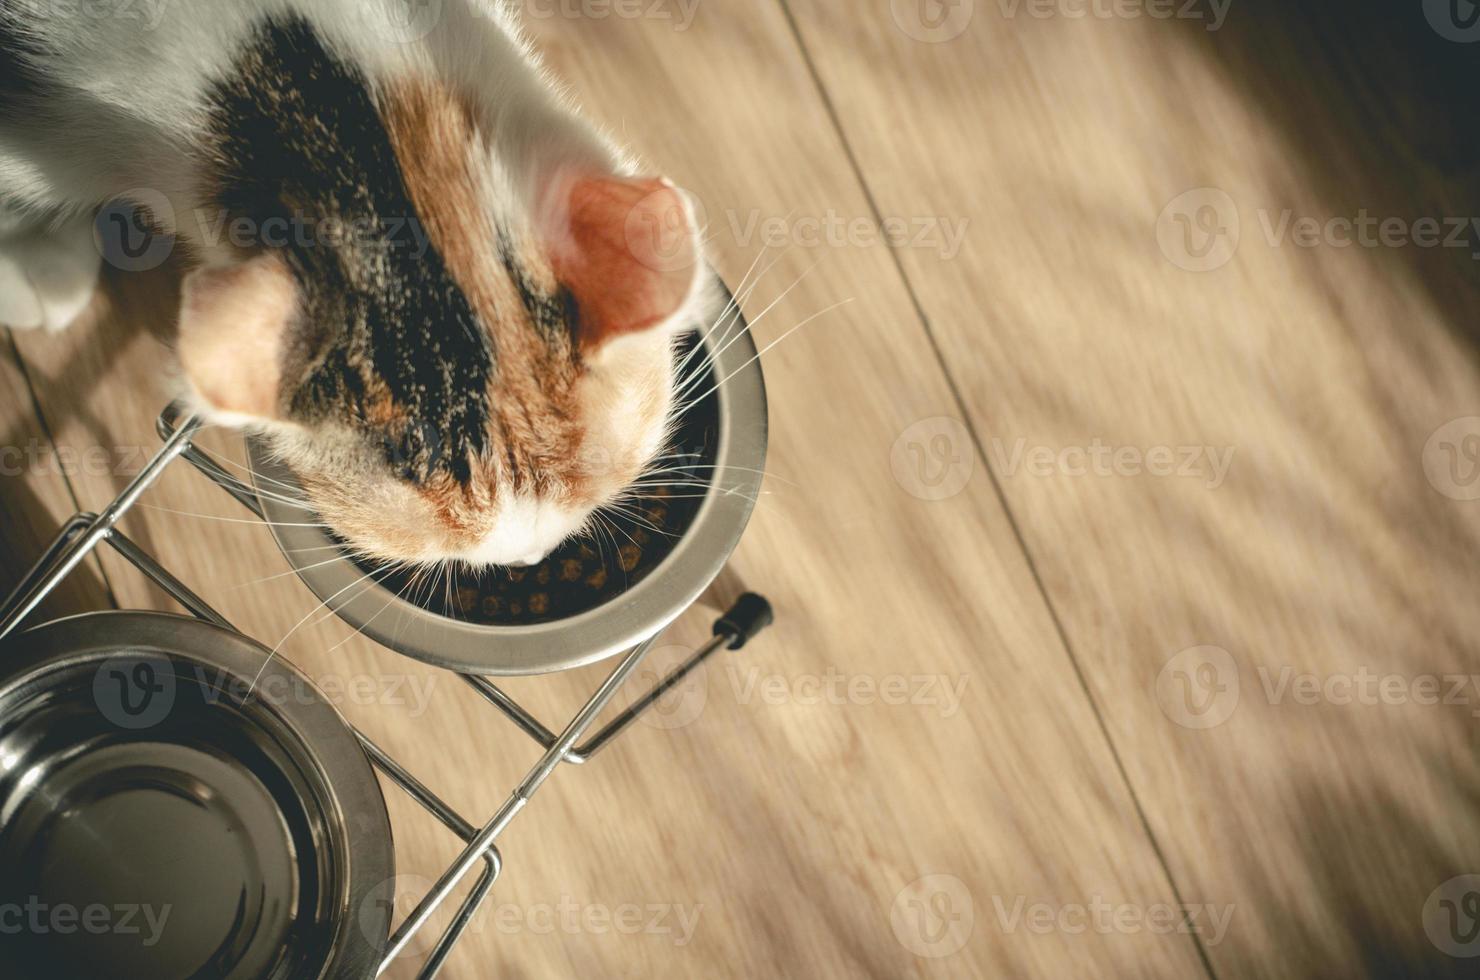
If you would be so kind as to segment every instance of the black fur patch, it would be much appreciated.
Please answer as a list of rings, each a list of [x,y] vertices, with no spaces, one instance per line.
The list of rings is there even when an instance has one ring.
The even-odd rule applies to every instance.
[[[497,366],[493,343],[424,231],[403,181],[396,156],[366,78],[331,54],[305,21],[269,21],[240,60],[231,78],[214,92],[220,203],[230,220],[246,219],[245,229],[307,228],[282,246],[305,297],[304,369],[289,397],[292,415],[312,421],[333,417],[357,419],[403,478],[422,483],[440,470],[465,483],[470,479],[470,460],[485,451],[490,417],[489,388]],[[382,386],[407,422],[387,432],[372,423],[374,391]]]
[[[39,52],[32,39],[25,33],[22,18],[26,15],[27,4],[9,0],[0,0],[0,119],[26,111],[45,90],[44,80],[27,62]]]
[[[530,280],[527,272],[515,258],[513,245],[501,231],[498,244],[500,258],[520,294],[521,301],[532,322],[547,344],[568,349],[575,343],[578,326],[578,307],[572,293],[561,284],[554,295],[543,294]]]

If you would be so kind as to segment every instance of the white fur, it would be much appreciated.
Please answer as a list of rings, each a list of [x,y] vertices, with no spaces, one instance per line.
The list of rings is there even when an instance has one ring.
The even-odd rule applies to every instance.
[[[61,330],[74,321],[87,307],[96,289],[101,259],[94,245],[91,221],[85,216],[71,218],[55,226],[42,226],[18,222],[11,215],[9,231],[0,224],[0,324],[26,329],[40,327],[52,331]]]
[[[38,67],[63,90],[49,102],[46,120],[0,124],[0,193],[30,208],[90,207],[142,186],[165,194],[178,209],[195,205],[200,188],[180,149],[198,147],[203,139],[208,86],[225,75],[253,29],[267,16],[299,15],[311,22],[331,48],[366,71],[374,82],[415,70],[439,76],[464,89],[482,111],[500,160],[522,161],[537,169],[542,162],[584,157],[603,166],[626,169],[616,148],[576,115],[547,78],[506,12],[488,0],[421,0],[437,13],[423,36],[399,27],[396,12],[408,10],[407,0],[157,0],[140,18],[88,16],[28,16],[28,0],[19,0],[23,23],[47,50],[58,50]],[[511,174],[519,184],[531,173]]]
[[[163,228],[178,235],[198,259],[210,265],[223,259],[208,233],[213,217],[202,208],[206,189],[196,168],[205,144],[209,87],[225,76],[255,27],[267,16],[298,15],[310,22],[331,50],[363,71],[374,85],[413,74],[441,78],[461,91],[475,107],[485,140],[478,169],[492,218],[530,219],[551,173],[564,166],[631,175],[636,167],[609,140],[580,118],[543,70],[506,9],[494,0],[240,0],[141,0],[138,17],[26,16],[30,0],[18,0],[24,25],[50,54],[37,67],[59,90],[40,119],[0,122],[0,198],[12,202],[11,211],[0,214],[0,324],[62,327],[81,311],[96,282],[97,252],[80,248],[79,231],[97,206],[120,198],[147,204]],[[689,299],[664,327],[614,341],[594,357],[580,392],[589,428],[587,453],[607,458],[608,494],[615,494],[661,447],[668,433],[672,394],[671,338],[707,307],[703,262],[697,263]],[[405,539],[355,542],[378,552],[414,560],[460,558],[477,563],[535,562],[584,524],[588,515],[552,502],[508,493],[499,493],[500,506],[483,541],[459,555],[433,541],[408,547]],[[354,440],[267,422],[283,457],[315,468],[365,474],[370,466]],[[405,528],[431,526],[427,505],[402,485],[382,480],[366,483],[342,506],[396,515]],[[266,421],[214,409],[193,399],[212,422],[262,430]],[[77,215],[64,226],[43,224],[41,216]]]
[[[172,0],[144,0],[140,5],[122,5],[116,16],[83,15],[78,7],[65,16],[43,0],[16,0],[19,23],[48,54],[35,67],[50,81],[45,113],[26,120],[0,120],[0,199],[7,202],[0,229],[25,217],[29,242],[40,236],[57,214],[90,214],[99,204],[122,199],[149,205],[162,226],[210,260],[212,215],[200,207],[205,193],[195,161],[206,137],[207,95],[211,84],[224,76],[263,17],[298,15],[310,21],[332,51],[363,69],[373,84],[412,72],[441,77],[463,90],[482,114],[494,206],[518,194],[531,203],[543,168],[576,161],[623,173],[632,167],[611,142],[578,116],[547,77],[506,11],[490,0]],[[77,282],[88,277],[69,263],[55,292],[39,287],[27,295],[13,289],[0,304],[0,321],[17,326],[53,325],[77,312]],[[0,282],[35,279],[30,266],[18,270],[15,250],[0,248]],[[404,25],[406,10],[429,10],[434,16]],[[71,237],[59,249],[73,255]]]

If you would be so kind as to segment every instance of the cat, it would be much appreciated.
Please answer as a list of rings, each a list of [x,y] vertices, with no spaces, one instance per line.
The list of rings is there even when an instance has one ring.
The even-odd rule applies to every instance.
[[[0,0],[0,325],[61,330],[84,312],[100,278],[93,211],[111,201],[140,206],[190,257],[180,305],[176,351],[182,395],[206,421],[259,433],[295,470],[312,510],[353,547],[374,558],[417,564],[526,565],[538,562],[645,471],[666,445],[675,409],[674,343],[713,301],[692,203],[670,180],[643,175],[552,86],[506,11],[489,0],[163,0],[150,18],[61,0]]]

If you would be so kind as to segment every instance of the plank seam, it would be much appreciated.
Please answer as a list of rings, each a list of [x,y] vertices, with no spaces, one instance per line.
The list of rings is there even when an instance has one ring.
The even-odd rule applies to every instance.
[[[33,413],[43,436],[51,447],[55,458],[60,461],[61,457],[54,434],[43,409],[30,371],[15,339],[13,329],[3,327],[12,358],[23,380]],[[102,561],[95,553],[89,559],[100,580],[108,602],[114,610],[120,607],[117,597]],[[79,512],[83,509],[75,486],[65,466],[58,465],[58,470],[75,512]],[[25,559],[30,563],[36,559]]]
[[[1133,783],[1058,612],[1052,600],[1021,525],[1009,503],[962,392],[951,369],[917,291],[901,260],[898,248],[891,244],[887,251],[925,333],[979,457],[984,461],[989,480],[1073,671],[1141,825],[1179,909],[1186,907],[1179,887]],[[883,227],[884,217],[830,94],[787,0],[777,1],[849,165],[877,225]],[[1218,979],[1200,935],[1193,930],[1190,935],[1200,960],[1210,980]]]

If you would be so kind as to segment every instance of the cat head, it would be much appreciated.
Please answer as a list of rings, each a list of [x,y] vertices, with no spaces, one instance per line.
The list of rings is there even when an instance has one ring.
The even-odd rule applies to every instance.
[[[674,407],[674,336],[693,325],[708,297],[693,210],[684,194],[663,179],[626,176],[584,155],[545,150],[524,161],[502,160],[471,108],[428,86],[373,90],[347,85],[302,104],[254,89],[221,93],[221,172],[214,198],[243,227],[282,229],[278,242],[216,254],[185,281],[178,344],[179,361],[196,407],[209,419],[257,430],[296,473],[312,510],[352,546],[373,557],[423,563],[458,560],[478,565],[534,563],[585,526],[593,512],[629,486],[665,447]],[[322,85],[322,67],[315,79],[287,79],[284,85]]]

